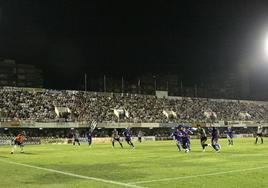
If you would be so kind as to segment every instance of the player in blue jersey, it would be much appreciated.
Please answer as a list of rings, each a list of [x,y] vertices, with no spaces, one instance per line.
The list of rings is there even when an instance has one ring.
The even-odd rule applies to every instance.
[[[218,143],[218,139],[219,133],[218,128],[214,127],[212,127],[212,139],[211,140],[212,146],[215,150],[215,151],[219,152],[221,148],[219,144]]]
[[[125,128],[125,131],[124,129],[123,134],[127,143],[131,146],[132,146],[133,150],[135,147],[131,140],[131,136],[129,128]]]
[[[228,126],[227,128],[226,135],[227,133],[228,145],[231,146],[233,145],[233,131],[231,126]]]
[[[86,136],[88,143],[88,144],[91,149],[92,139],[93,132],[98,124],[97,121],[93,120],[92,120],[90,124],[89,129],[86,135]]]
[[[188,132],[189,133],[185,128],[186,127],[181,127],[180,132],[181,133],[180,136],[182,140],[182,148],[186,150],[185,151],[187,154],[190,150],[190,143],[189,136]]]
[[[193,134],[192,130],[191,132],[192,128],[190,127],[186,128],[185,127],[185,132],[187,136],[188,144],[188,149],[191,150],[190,148],[191,144],[190,139],[190,134]]]
[[[91,147],[92,141],[92,135],[91,131],[88,131],[86,135],[86,136],[88,143],[89,147]]]
[[[182,134],[180,130],[180,128],[178,128],[171,134],[173,135],[171,135],[176,142],[176,145],[178,149],[178,151],[181,151],[182,139]]]

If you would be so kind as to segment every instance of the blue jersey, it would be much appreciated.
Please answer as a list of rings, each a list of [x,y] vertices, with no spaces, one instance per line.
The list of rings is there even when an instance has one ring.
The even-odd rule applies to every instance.
[[[185,133],[188,139],[190,139],[190,134],[192,134],[191,128],[189,128],[185,130]]]
[[[189,140],[189,134],[188,133],[190,132],[181,130],[180,132],[180,136],[182,140],[182,142],[188,142]]]
[[[217,143],[218,139],[218,129],[215,127],[213,127],[212,130],[212,140],[215,140]]]
[[[128,129],[125,129],[123,133],[124,136],[126,140],[130,140],[131,139],[131,135]]]
[[[89,141],[90,139],[91,141],[92,137],[91,133],[87,133],[87,135],[86,136]]]
[[[213,127],[212,130],[212,137],[218,137],[218,129],[215,127]]]
[[[176,131],[172,133],[172,135],[175,139],[177,142],[182,142],[182,132],[180,130],[176,130]]]

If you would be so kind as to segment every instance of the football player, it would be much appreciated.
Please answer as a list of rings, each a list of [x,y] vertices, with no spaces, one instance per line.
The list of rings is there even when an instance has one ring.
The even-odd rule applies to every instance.
[[[207,135],[205,129],[203,128],[198,124],[197,126],[197,130],[200,137],[200,142],[203,149],[203,153],[204,152],[206,147],[208,146],[212,146],[210,144],[206,144],[207,139]]]
[[[79,132],[77,129],[73,134],[73,145],[75,145],[76,141],[80,147],[79,136]]]
[[[219,152],[221,148],[221,147],[218,143],[218,137],[219,133],[218,128],[214,127],[212,127],[212,140],[211,138],[212,147],[216,150],[214,151]]]
[[[233,145],[233,131],[231,126],[228,126],[227,129],[227,133],[228,145],[231,146]]]
[[[24,153],[24,142],[26,139],[25,135],[26,137],[25,131],[23,131],[15,137],[12,142],[12,149],[11,154],[14,154],[17,145],[20,146],[21,151],[20,152],[20,153]]]
[[[176,146],[177,146],[179,153],[181,151],[182,141],[182,132],[181,132],[179,127],[171,134],[173,135],[171,135],[176,142]]]
[[[258,138],[261,138],[261,144],[263,144],[263,137],[262,139],[263,133],[263,128],[261,124],[259,125],[258,125],[256,137],[255,144],[259,143],[258,142]]]
[[[112,132],[112,148],[114,148],[114,144],[116,140],[120,145],[122,149],[123,147],[123,146],[121,142],[120,141],[120,137],[118,132],[115,128]]]
[[[135,149],[135,147],[131,140],[131,135],[129,129],[130,128],[125,128],[125,131],[124,129],[123,134],[127,143],[131,146],[132,146],[132,149]]]

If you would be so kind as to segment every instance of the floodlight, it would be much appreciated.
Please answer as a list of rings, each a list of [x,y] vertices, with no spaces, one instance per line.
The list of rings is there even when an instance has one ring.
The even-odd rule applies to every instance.
[[[267,57],[268,57],[268,35],[267,35],[264,42],[264,52]]]

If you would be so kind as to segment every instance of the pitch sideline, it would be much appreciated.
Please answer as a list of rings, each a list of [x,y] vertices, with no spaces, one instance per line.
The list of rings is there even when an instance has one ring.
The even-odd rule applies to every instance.
[[[75,177],[83,179],[91,180],[99,182],[108,183],[116,185],[125,186],[123,187],[138,188],[145,188],[143,187],[132,184],[126,183],[110,180],[102,179],[103,178],[98,178],[87,176],[80,175],[72,173],[61,171],[53,169],[46,168],[32,165],[25,164],[11,161],[4,160],[0,159],[0,161],[4,163],[8,163],[10,164],[22,166],[35,169],[51,172],[61,174],[68,176]]]
[[[196,175],[184,176],[169,178],[158,179],[150,180],[141,181],[131,182],[127,183],[130,184],[134,185],[137,184],[143,184],[155,182],[169,181],[174,180],[183,179],[194,178],[201,177],[212,176],[226,174],[238,172],[252,171],[261,169],[265,169],[268,168],[268,166],[264,166],[265,167],[246,168],[248,169],[235,170],[220,172],[211,173],[203,174]]]

